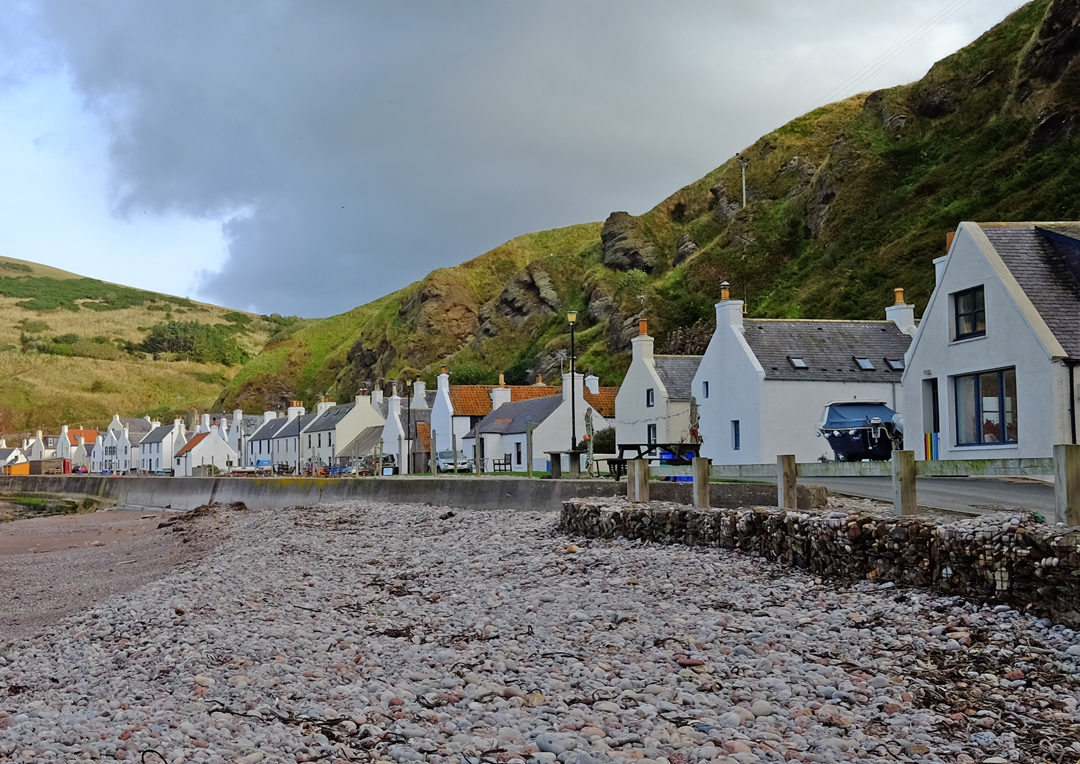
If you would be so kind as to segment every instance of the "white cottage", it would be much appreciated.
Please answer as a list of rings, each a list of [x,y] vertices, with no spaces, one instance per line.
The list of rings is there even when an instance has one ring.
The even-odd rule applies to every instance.
[[[176,418],[171,425],[163,425],[159,423],[148,433],[142,439],[139,450],[140,470],[145,473],[154,474],[173,473],[175,453],[186,443],[186,430],[181,419]]]
[[[647,334],[647,323],[642,319],[639,323],[639,335],[632,340],[632,359],[615,400],[616,443],[681,443],[692,442],[695,436],[691,431],[692,382],[703,357],[688,355],[654,355],[654,339]]]
[[[189,477],[199,472],[212,473],[223,472],[239,463],[238,455],[228,444],[227,431],[223,425],[196,433],[174,456],[174,475],[180,477]]]
[[[831,448],[817,430],[826,404],[840,401],[880,402],[899,411],[899,389],[905,354],[915,330],[914,307],[903,302],[903,290],[896,290],[895,304],[886,309],[886,321],[743,319],[743,301],[731,299],[725,281],[720,302],[716,304],[716,328],[695,375],[692,391],[699,405],[702,455],[720,464],[773,463],[778,454],[794,454],[798,462],[833,459]]]
[[[127,425],[123,423],[118,415],[114,415],[102,439],[102,452],[98,460],[99,468],[95,471],[112,474],[123,474],[128,472],[131,467],[131,453],[132,445]]]
[[[385,420],[372,404],[370,396],[363,394],[355,396],[354,402],[342,405],[332,405],[324,410],[305,430],[305,437],[306,452],[315,466],[322,467],[338,465],[348,456],[342,456],[343,449],[352,443],[362,431],[371,428],[382,428]]]
[[[1080,223],[960,223],[945,256],[935,260],[936,285],[909,352],[903,385],[906,446],[916,451],[916,457],[949,459],[1050,457],[1056,443],[1077,443],[1077,365],[1080,361]]]

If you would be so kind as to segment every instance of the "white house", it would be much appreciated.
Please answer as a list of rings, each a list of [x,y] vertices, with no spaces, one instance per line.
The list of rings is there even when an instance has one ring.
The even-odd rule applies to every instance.
[[[509,455],[510,467],[513,471],[527,470],[527,432],[529,423],[533,425],[533,469],[546,470],[549,451],[568,451],[571,446],[571,395],[570,374],[564,374],[562,394],[517,401],[502,402],[480,421],[464,440],[464,450],[475,458],[482,458],[484,470],[493,470],[493,460],[503,460]],[[577,373],[574,387],[574,416],[578,441],[586,434],[586,412],[591,410],[595,431],[610,427],[609,420],[586,399],[589,394],[583,375]],[[604,398],[614,401],[615,397],[613,389],[604,387]]]
[[[33,438],[28,439],[24,444],[23,450],[29,461],[38,461],[44,459],[53,457],[55,453],[54,449],[49,449],[41,430],[37,430]]]
[[[692,382],[703,357],[684,355],[654,355],[654,339],[647,334],[647,323],[642,319],[639,324],[639,335],[632,340],[632,359],[615,400],[616,443],[692,443],[691,420]]]
[[[1080,223],[962,223],[958,226],[946,255],[935,260],[936,285],[907,356],[902,404],[907,447],[916,451],[916,457],[948,459],[1050,457],[1056,443],[1077,443],[1078,376],[1074,368],[1080,361]]]
[[[131,442],[127,425],[122,423],[119,415],[114,415],[102,438],[102,452],[98,459],[99,468],[93,471],[115,474],[128,472],[131,466]]]
[[[905,353],[915,329],[913,306],[903,303],[903,290],[896,290],[896,303],[886,309],[886,321],[743,319],[743,301],[730,299],[726,281],[716,307],[716,328],[694,377],[692,391],[699,407],[702,455],[722,464],[773,463],[778,454],[792,454],[801,462],[834,458],[830,446],[816,431],[827,403],[839,401],[881,402],[899,411],[900,385]]]
[[[362,430],[371,427],[383,427],[384,419],[372,404],[370,396],[363,394],[355,395],[354,403],[335,405],[323,409],[321,414],[304,430],[305,454],[315,466],[328,466],[340,463],[342,449],[353,442]]]
[[[186,430],[181,419],[176,418],[171,425],[162,425],[158,423],[150,432],[145,435],[140,443],[139,455],[141,471],[147,473],[156,473],[171,472],[174,467],[174,460],[176,452],[186,443]]]
[[[0,468],[11,465],[28,461],[20,448],[10,448],[7,446],[6,439],[0,438]]]
[[[212,472],[225,471],[239,463],[238,455],[228,444],[227,431],[222,424],[207,431],[201,431],[192,436],[177,452],[174,458],[174,475],[180,477],[192,476],[198,469]]]
[[[77,466],[89,469],[90,465],[89,458],[89,451],[97,437],[99,431],[90,429],[70,429],[66,424],[61,427],[60,435],[57,441],[55,456],[62,458],[70,459],[73,468]]]
[[[244,439],[243,445],[246,451],[241,457],[241,466],[254,467],[272,467],[275,463],[272,438],[277,433],[290,421],[286,418],[277,416],[276,412],[268,411],[263,414],[260,425]],[[230,445],[235,451],[236,440],[230,440]]]
[[[237,466],[244,467],[255,466],[249,459],[248,441],[253,434],[262,427],[266,420],[266,413],[262,416],[254,415],[245,415],[241,409],[234,409],[229,425],[227,438],[230,446],[239,456],[241,463]],[[274,416],[273,412],[269,412]]]
[[[319,417],[320,411],[307,413],[299,401],[293,401],[288,409],[285,424],[270,435],[272,460],[275,465],[279,464],[286,465],[296,472],[311,464],[310,458],[304,447],[304,441],[299,435]]]

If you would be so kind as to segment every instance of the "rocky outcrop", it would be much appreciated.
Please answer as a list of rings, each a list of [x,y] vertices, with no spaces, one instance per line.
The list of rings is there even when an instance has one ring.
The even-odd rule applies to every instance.
[[[914,113],[925,118],[933,119],[945,116],[955,111],[957,107],[956,100],[951,92],[942,86],[926,89],[917,89],[911,96],[911,107]]]
[[[515,329],[535,318],[548,316],[558,312],[562,309],[561,299],[554,288],[550,275],[535,263],[531,263],[514,277],[499,296],[480,310],[479,337],[492,337],[498,335],[500,324],[506,324]]]
[[[672,264],[676,266],[687,260],[696,253],[698,247],[688,234],[684,232],[678,238],[676,245],[676,253]]]
[[[1080,0],[1055,0],[1046,17],[1037,38],[1028,50],[1021,65],[1021,76],[1038,78],[1047,81],[1056,81],[1063,73],[1080,51]]]
[[[719,223],[728,223],[733,219],[740,209],[740,201],[729,199],[725,183],[718,183],[710,188],[710,195],[712,199],[711,208],[714,216]]]
[[[365,382],[371,382],[386,377],[394,357],[394,349],[388,340],[384,339],[372,346],[365,344],[363,340],[358,341],[350,350],[347,355],[347,360],[350,366],[353,379]]]
[[[635,269],[650,273],[656,268],[657,262],[654,248],[640,232],[638,219],[625,212],[618,211],[610,214],[605,223],[601,232],[604,264],[611,268],[626,271]]]
[[[475,336],[479,325],[479,307],[473,294],[460,275],[451,276],[440,270],[424,281],[419,297],[420,307],[420,316],[417,326],[419,332],[426,334],[438,333],[453,339],[457,346],[466,343]]]
[[[1077,122],[1077,115],[1074,111],[1048,110],[1039,115],[1026,143],[1025,150],[1027,155],[1031,156],[1041,152],[1056,144],[1069,139],[1074,135]]]

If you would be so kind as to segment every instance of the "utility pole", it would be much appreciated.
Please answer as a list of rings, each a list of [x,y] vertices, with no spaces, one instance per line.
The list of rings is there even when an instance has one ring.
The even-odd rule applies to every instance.
[[[742,178],[742,208],[746,208],[746,168],[748,164],[748,160],[740,155],[738,159],[741,166]]]

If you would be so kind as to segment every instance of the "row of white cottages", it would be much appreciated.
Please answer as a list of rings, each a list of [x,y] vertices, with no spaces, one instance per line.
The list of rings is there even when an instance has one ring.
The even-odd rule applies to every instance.
[[[353,402],[341,405],[323,399],[311,413],[296,401],[283,413],[269,411],[260,416],[245,415],[237,409],[232,416],[203,414],[197,427],[190,433],[179,418],[167,426],[148,418],[124,419],[116,415],[105,430],[71,429],[65,424],[57,436],[43,436],[40,430],[20,448],[8,449],[0,440],[0,458],[4,464],[55,457],[71,459],[72,465],[96,474],[173,474],[179,476],[248,468],[284,466],[291,471],[336,466],[377,453],[393,456],[400,472],[427,472],[434,437],[436,451],[455,450],[483,460],[488,471],[497,460],[516,470],[526,470],[526,431],[532,428],[535,469],[546,469],[547,451],[568,451],[572,408],[579,440],[591,425],[596,431],[608,427],[614,414],[615,388],[600,388],[596,376],[575,375],[573,406],[569,374],[561,388],[544,384],[500,385],[452,385],[444,368],[435,391],[428,392],[423,381],[414,382],[411,398],[400,398],[395,384],[388,398],[380,390],[357,395]]]
[[[725,293],[716,307],[716,330],[703,356],[655,356],[645,325],[633,343],[633,360],[617,396],[615,422],[617,443],[692,441],[691,406],[696,403],[701,454],[723,464],[772,463],[778,454],[794,454],[799,462],[834,458],[826,441],[817,431],[826,404],[841,401],[880,401],[903,415],[905,447],[922,459],[1051,457],[1055,443],[1077,443],[1077,381],[1074,367],[1080,362],[1080,223],[964,223],[951,235],[946,255],[935,260],[936,286],[919,323],[899,288],[884,321],[769,320],[744,318],[743,303]]]

